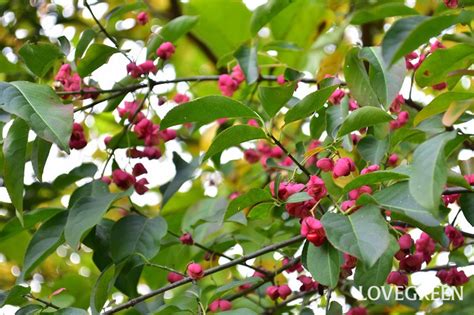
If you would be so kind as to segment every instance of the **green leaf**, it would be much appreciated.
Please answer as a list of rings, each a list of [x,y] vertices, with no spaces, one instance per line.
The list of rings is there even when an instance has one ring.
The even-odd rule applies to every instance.
[[[243,45],[238,48],[234,54],[234,56],[237,60],[241,68],[245,75],[246,82],[250,85],[256,82],[259,76],[259,72],[257,62],[257,46],[252,46]]]
[[[90,29],[86,29],[81,35],[79,41],[76,46],[75,55],[75,59],[81,59],[84,53],[91,42],[95,37],[96,34],[94,30]]]
[[[194,158],[189,164],[185,161],[175,152],[173,152],[173,163],[176,170],[176,174],[172,181],[160,187],[160,191],[163,195],[162,208],[185,182],[192,178],[195,171],[198,167],[200,163],[199,158]]]
[[[448,174],[447,183],[451,186],[455,186],[462,187],[467,189],[472,190],[472,188],[471,186],[464,177],[464,176],[459,173],[455,172],[451,170],[448,170]]]
[[[26,302],[27,300],[25,296],[26,295],[30,293],[30,288],[28,287],[23,286],[19,285],[14,285],[9,291],[1,292],[0,295],[0,307],[3,307],[5,305],[20,305]]]
[[[33,131],[40,137],[48,141],[56,144],[65,152],[69,153],[69,140],[72,132],[73,116],[73,109],[72,105],[63,105],[61,101],[55,93],[49,86],[36,84],[24,81],[16,81],[7,83],[0,83],[0,107],[4,110],[10,113],[18,116],[25,120]]]
[[[160,125],[162,130],[180,124],[193,122],[201,124],[206,124],[214,121],[220,118],[259,118],[258,114],[248,107],[240,102],[223,96],[205,96],[175,107],[167,113]]]
[[[7,136],[4,140],[3,149],[4,161],[3,180],[13,205],[16,210],[16,214],[22,224],[23,224],[23,204],[24,182],[24,174],[26,158],[26,150],[27,146],[29,129],[24,120],[19,118],[15,119],[8,132]]]
[[[339,279],[340,269],[342,262],[341,253],[328,242],[326,242],[321,246],[317,247],[310,243],[306,242],[302,254],[302,261],[305,267],[311,274],[314,280],[315,280],[321,284],[332,288],[336,287]]]
[[[218,134],[214,139],[204,157],[203,161],[207,160],[208,158],[229,148],[240,144],[247,141],[258,139],[265,139],[266,137],[265,132],[260,128],[255,127],[247,125],[236,125],[228,128]]]
[[[109,295],[112,291],[115,279],[114,275],[115,275],[115,265],[110,265],[102,271],[95,284],[92,289],[90,297],[90,305],[91,311],[93,315],[98,315],[102,310],[107,300]]]
[[[112,257],[116,263],[120,262],[133,255],[137,255],[142,256],[149,260],[153,258],[159,252],[161,239],[167,234],[167,224],[163,217],[159,216],[152,219],[149,219],[139,215],[130,215],[122,218],[113,225],[111,233],[111,253]]]
[[[62,174],[55,179],[52,184],[54,188],[58,190],[63,189],[81,179],[89,177],[93,177],[96,173],[98,169],[94,163],[83,163],[70,171],[66,174]]]
[[[392,116],[385,111],[379,108],[373,107],[361,107],[348,115],[343,122],[337,134],[339,138],[353,131],[358,130],[364,127],[372,126],[377,124],[387,122],[393,119]]]
[[[110,112],[116,109],[120,104],[123,100],[127,94],[128,93],[123,93],[119,95],[117,94],[112,94],[117,96],[114,97],[107,102],[107,105],[104,110],[106,112]],[[113,89],[122,88],[137,83],[138,81],[137,79],[132,77],[133,76],[127,76],[125,77],[119,81],[115,82],[113,86]]]
[[[26,229],[30,229],[40,222],[43,222],[47,220],[58,213],[65,210],[60,208],[41,208],[26,212],[24,215],[23,220],[23,227],[22,225],[17,217],[14,217],[5,224],[0,232],[0,242],[1,242],[25,230]]]
[[[443,30],[459,22],[459,17],[456,15],[442,15],[433,17],[419,16],[408,17],[397,20],[386,33],[382,42],[382,51],[385,62],[390,65],[394,64],[398,60],[419,47],[429,41],[430,38],[438,36]]]
[[[386,279],[392,268],[393,262],[393,257],[399,249],[399,245],[393,236],[391,236],[389,246],[383,254],[372,267],[368,267],[362,263],[358,263],[356,269],[354,277],[354,281],[357,286],[362,286],[366,289],[372,286],[384,286]]]
[[[37,304],[30,304],[25,306],[24,306],[17,310],[15,314],[16,315],[31,315],[40,314],[40,313],[43,309],[43,307]]]
[[[47,161],[52,144],[37,136],[33,142],[31,156],[31,160],[33,168],[37,178],[42,182],[42,176],[45,165]]]
[[[156,50],[162,43],[167,41],[174,42],[181,37],[187,33],[195,26],[199,19],[199,16],[192,16],[182,15],[172,20],[165,25],[164,25],[159,34],[151,38],[147,45],[147,55],[149,58],[155,55]]]
[[[306,201],[314,199],[306,192],[297,192],[299,193],[292,194],[286,201],[286,203],[297,203]]]
[[[18,52],[22,58],[29,70],[40,78],[46,75],[46,74],[53,66],[55,61],[65,56],[58,46],[48,43],[27,43],[20,48]]]
[[[335,138],[338,130],[347,116],[349,111],[348,108],[348,97],[346,96],[342,100],[340,105],[336,106],[329,106],[326,111],[326,130],[328,134],[331,138]]]
[[[291,99],[295,88],[295,83],[289,83],[282,86],[260,86],[258,91],[259,93],[259,98],[266,112],[271,118],[276,115],[281,108]]]
[[[372,197],[383,207],[394,212],[400,213],[414,220],[427,226],[439,226],[439,221],[435,219],[430,211],[419,204],[416,201],[409,192],[409,186],[408,182],[403,182],[392,185],[377,192]]]
[[[378,97],[371,84],[371,79],[368,74],[362,59],[359,56],[360,48],[354,47],[346,55],[344,66],[344,74],[347,85],[351,92],[351,94],[361,106],[369,106],[380,107],[381,103],[379,101]]]
[[[416,15],[419,13],[415,10],[400,3],[381,3],[381,4],[367,9],[357,10],[353,15],[351,20],[351,24],[358,25],[365,24],[367,23],[384,19],[388,17],[399,16]]]
[[[331,301],[329,309],[327,313],[327,315],[341,315],[343,314],[342,307],[338,302]]]
[[[421,87],[430,86],[445,81],[450,73],[456,70],[463,69],[470,66],[474,60],[474,48],[470,45],[464,44],[460,44],[446,49],[439,49],[428,55],[419,68],[415,73],[416,83]]]
[[[410,193],[419,204],[433,212],[437,211],[439,206],[441,195],[447,180],[447,163],[444,151],[444,148],[447,142],[455,137],[455,133],[451,132],[437,135],[426,141],[417,147],[413,154],[412,171],[409,182]]]
[[[406,66],[404,60],[401,60],[390,67],[387,66],[382,57],[381,48],[379,47],[365,47],[360,50],[359,57],[368,61],[370,65],[369,76],[370,83],[374,91],[378,98],[380,104],[384,105],[384,108],[388,108],[399,93],[406,75]]]
[[[101,44],[93,43],[87,50],[85,54],[77,63],[77,70],[79,75],[83,78],[91,74],[92,72],[108,62],[109,58],[114,54],[119,52],[119,50],[113,47]]]
[[[256,35],[260,29],[268,23],[280,12],[293,2],[295,0],[271,0],[265,4],[258,7],[253,13],[251,21],[250,28],[252,35]]]
[[[474,194],[470,193],[463,193],[465,194],[461,194],[461,196],[459,200],[459,204],[466,219],[470,224],[474,226]]]
[[[387,225],[380,213],[378,207],[369,205],[361,208],[354,213],[348,216],[334,213],[326,212],[321,219],[328,239],[331,244],[340,251],[348,253],[359,259],[370,267],[383,255],[389,245],[390,235],[388,231]]]
[[[349,191],[360,187],[364,185],[370,185],[383,182],[395,180],[399,181],[408,179],[410,177],[407,175],[392,171],[386,171],[383,170],[379,171],[373,172],[358,176],[347,184],[344,188],[345,193]]]
[[[68,214],[66,211],[62,211],[51,218],[40,226],[40,228],[36,231],[28,245],[25,255],[24,260],[21,277],[23,279],[37,266],[45,259],[56,250],[57,247],[63,243],[63,232]]]
[[[119,199],[130,195],[132,190],[129,190],[124,192],[116,194],[105,192],[100,195],[90,196],[85,196],[80,198],[73,204],[71,206],[69,210],[69,214],[65,228],[65,241],[73,248],[78,248],[80,242],[85,233],[97,224],[98,224],[113,202]],[[107,185],[104,182],[103,185]]]
[[[298,120],[306,118],[323,107],[326,102],[331,95],[335,90],[338,86],[328,86],[330,87],[323,88],[308,95],[296,104],[286,113],[285,118],[285,124]]]
[[[59,38],[58,36],[58,40],[62,53],[66,56],[70,55],[69,54],[71,49],[71,45],[68,39],[64,36],[60,36]]]
[[[140,11],[147,10],[148,6],[143,1],[139,0],[138,1],[114,7],[112,10],[107,13],[105,17],[107,21],[107,26],[115,27],[115,23],[119,20],[124,17],[125,14],[130,12],[133,11]]]
[[[386,153],[389,148],[388,138],[384,138],[383,140],[379,140],[372,135],[368,135],[360,140],[357,145],[357,149],[359,153],[363,159],[371,164],[380,164]]]
[[[88,315],[88,312],[85,310],[77,308],[70,307],[62,309],[58,310],[57,309],[54,313],[57,315]]]
[[[416,115],[413,122],[414,126],[416,126],[426,119],[444,112],[448,109],[451,104],[459,104],[459,106],[463,106],[466,102],[472,102],[474,97],[474,93],[464,92],[445,92],[435,98]]]
[[[225,215],[225,219],[230,217],[248,207],[250,207],[260,203],[267,202],[271,202],[273,201],[270,191],[258,188],[253,188],[244,194],[243,194],[232,200],[229,204]]]

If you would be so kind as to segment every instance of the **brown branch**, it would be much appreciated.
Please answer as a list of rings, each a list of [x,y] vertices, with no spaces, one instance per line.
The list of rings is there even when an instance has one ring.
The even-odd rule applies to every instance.
[[[241,257],[233,260],[227,263],[208,269],[204,271],[204,276],[208,276],[215,273],[222,271],[237,265],[250,259],[258,257],[267,253],[272,252],[278,249],[283,248],[296,243],[300,242],[305,238],[302,236],[297,236],[290,239],[274,244],[265,247],[253,253]],[[117,312],[131,307],[150,298],[168,291],[191,282],[194,280],[187,276],[186,278],[145,294],[135,298],[131,299],[127,302],[117,306],[109,310],[102,313],[103,315],[109,314],[113,314]]]
[[[469,190],[465,188],[459,187],[448,187],[443,191],[442,195],[449,195],[467,193],[474,193],[474,190]],[[473,189],[474,187],[474,186],[472,187]]]
[[[422,272],[437,271],[441,270],[448,269],[455,267],[463,267],[470,266],[474,265],[474,262],[471,262],[463,266],[453,265],[445,265],[432,267],[421,270],[415,272],[413,273]]]
[[[36,297],[31,294],[28,294],[24,296],[30,299],[34,300],[43,304],[48,307],[54,308],[54,309],[58,310],[61,308],[54,304],[45,300]]]
[[[300,163],[283,145],[282,143],[271,134],[269,133],[268,135],[277,146],[281,148],[284,152],[298,167],[303,173],[309,177],[311,176],[311,174],[308,169],[301,164]]]

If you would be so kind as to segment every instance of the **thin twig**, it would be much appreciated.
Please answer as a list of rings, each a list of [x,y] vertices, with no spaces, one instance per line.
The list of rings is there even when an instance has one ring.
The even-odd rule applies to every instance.
[[[28,294],[24,296],[26,297],[41,303],[48,307],[54,308],[54,309],[58,310],[61,308],[54,304],[45,300],[36,297],[31,294]]]
[[[302,236],[297,236],[290,239],[277,243],[267,246],[253,253],[241,257],[233,260],[227,263],[208,269],[204,271],[204,277],[232,267],[237,265],[250,259],[258,257],[267,253],[272,252],[278,249],[283,248],[302,241],[305,238]],[[155,296],[163,293],[191,282],[194,280],[187,276],[186,278],[145,294],[138,297],[134,298],[107,311],[103,312],[104,315],[109,314],[113,314],[119,311],[132,307],[137,304]]]
[[[269,133],[268,135],[277,146],[281,148],[284,152],[298,167],[303,173],[309,177],[311,176],[311,174],[306,167],[305,167],[285,148],[282,143],[271,134]]]

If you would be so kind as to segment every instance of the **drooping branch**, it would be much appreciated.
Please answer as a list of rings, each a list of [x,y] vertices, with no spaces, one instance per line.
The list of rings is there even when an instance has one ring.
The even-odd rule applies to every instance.
[[[277,243],[267,246],[253,253],[241,257],[224,264],[208,269],[204,271],[204,277],[222,271],[240,264],[250,259],[258,257],[270,252],[283,248],[302,241],[305,238],[302,236],[297,236],[290,239]],[[132,299],[107,311],[103,312],[104,315],[109,314],[113,314],[119,311],[132,307],[137,304],[155,296],[161,294],[170,290],[192,282],[194,280],[189,277],[187,277],[181,280],[152,291],[148,293]]]

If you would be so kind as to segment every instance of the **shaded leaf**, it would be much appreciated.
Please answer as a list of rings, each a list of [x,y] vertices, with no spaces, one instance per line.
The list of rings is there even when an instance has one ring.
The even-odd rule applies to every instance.
[[[308,116],[322,108],[328,99],[338,86],[330,86],[314,92],[308,95],[296,104],[286,113],[285,118],[285,124],[301,119],[307,118]]]
[[[365,161],[370,162],[370,164],[380,164],[386,153],[389,148],[389,143],[387,138],[380,140],[371,135],[367,135],[359,141],[357,145],[357,149],[359,153]]]
[[[244,194],[243,194],[232,200],[229,204],[225,215],[225,219],[231,217],[238,212],[248,207],[250,207],[263,202],[272,202],[273,200],[271,195],[269,191],[267,190],[257,188],[253,188]]]
[[[48,71],[53,67],[55,61],[65,56],[59,47],[50,43],[27,43],[21,47],[18,52],[21,57],[30,71],[39,77],[45,76]]]
[[[112,290],[115,280],[115,268],[113,264],[104,269],[98,278],[92,289],[90,299],[90,305],[91,311],[93,315],[98,315],[102,310],[108,298],[108,297]]]
[[[79,75],[83,78],[91,74],[92,72],[108,62],[109,58],[114,54],[120,52],[116,48],[101,44],[93,43],[87,50],[85,54],[77,63],[77,70]]]
[[[407,175],[392,171],[379,170],[379,171],[373,172],[358,176],[354,179],[344,186],[344,193],[354,189],[358,188],[364,185],[369,185],[383,182],[387,181],[398,180],[405,180],[410,177]]]
[[[336,287],[339,279],[340,269],[342,262],[342,257],[340,252],[332,246],[329,242],[325,242],[322,246],[314,246],[312,243],[306,242],[303,249],[302,258],[303,265],[311,274],[314,280],[321,284],[332,288]]]
[[[257,62],[257,46],[252,46],[242,45],[234,54],[234,56],[237,60],[241,68],[245,75],[245,79],[247,84],[251,85],[257,81],[259,76],[259,72]]]
[[[353,15],[351,20],[351,24],[359,25],[387,18],[388,17],[398,16],[417,15],[418,13],[417,11],[400,3],[389,3],[382,3],[378,5],[365,9],[357,10]]]
[[[35,137],[37,138],[33,141],[31,156],[31,160],[34,172],[39,181],[42,181],[42,176],[45,165],[47,161],[52,144],[39,137]]]
[[[470,224],[474,226],[474,194],[470,193],[464,193],[466,194],[461,194],[461,196],[459,200],[459,204],[466,219]]]
[[[91,42],[95,37],[96,34],[94,30],[90,29],[86,29],[81,35],[79,41],[76,46],[75,55],[75,59],[83,58],[82,57],[87,48]]]

